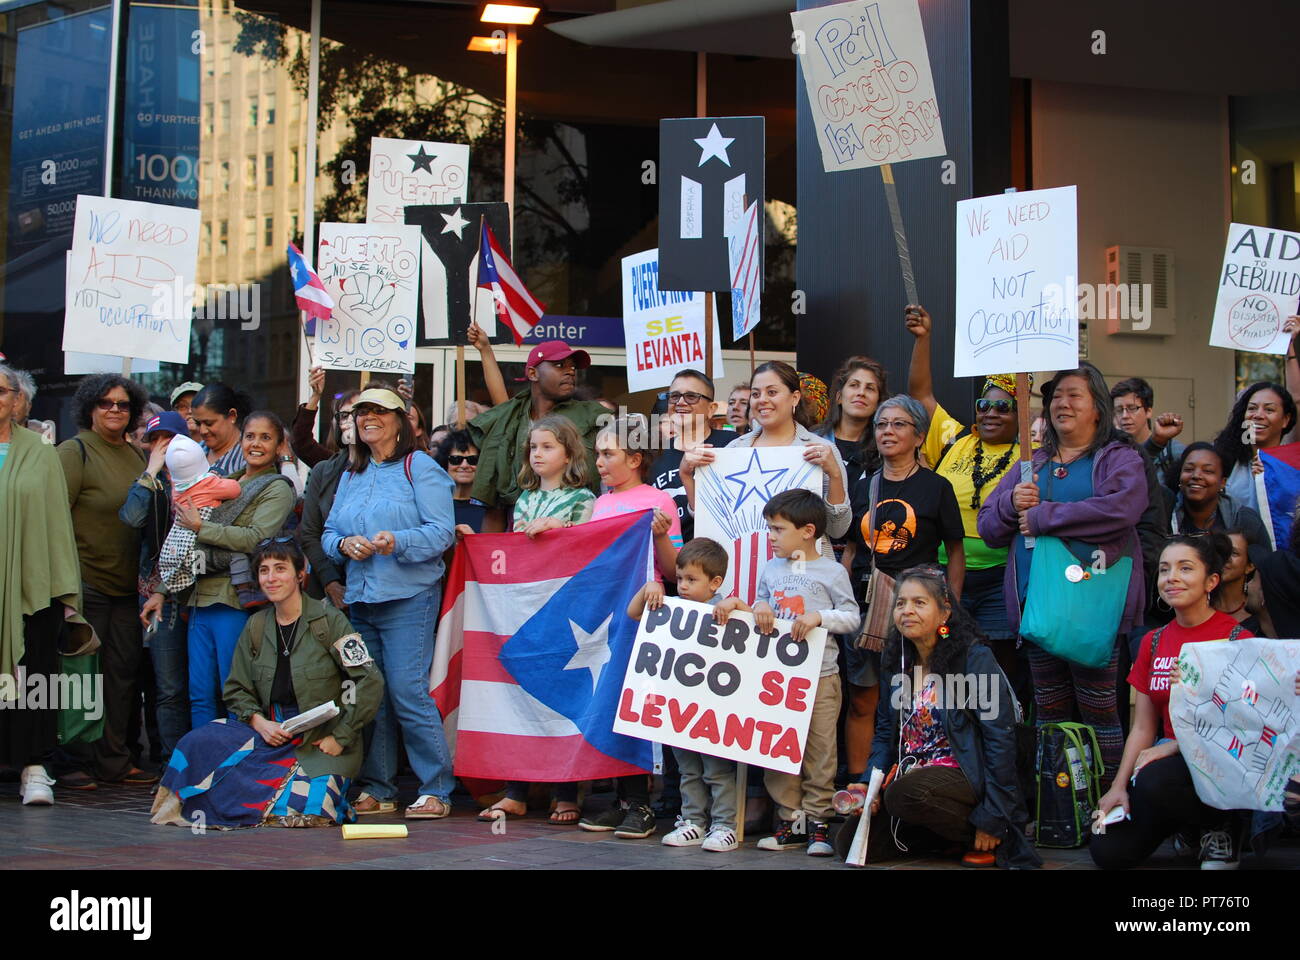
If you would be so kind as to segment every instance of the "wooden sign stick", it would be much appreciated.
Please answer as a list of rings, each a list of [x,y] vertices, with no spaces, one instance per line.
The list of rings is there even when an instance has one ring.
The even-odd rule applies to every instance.
[[[919,300],[905,227],[901,215],[891,164],[884,164],[879,167],[881,175],[896,245],[897,252],[908,304],[918,304]]]
[[[736,825],[735,834],[738,843],[743,844],[745,831],[748,771],[748,764],[737,762],[736,767]]]
[[[714,374],[713,363],[713,330],[714,324],[713,305],[714,297],[710,291],[704,291],[705,303],[704,323],[705,327],[705,373],[711,380]]]
[[[1026,483],[1033,483],[1032,452],[1030,410],[1030,386],[1028,373],[1016,373],[1016,403],[1018,423],[1018,433],[1020,448],[1020,481]],[[1030,549],[1034,546],[1035,538],[1025,536],[1025,546]]]

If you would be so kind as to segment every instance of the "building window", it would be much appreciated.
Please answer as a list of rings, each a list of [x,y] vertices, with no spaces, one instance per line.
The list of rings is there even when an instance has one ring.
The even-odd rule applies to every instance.
[[[259,103],[258,97],[254,96],[249,98],[248,128],[254,128],[258,125]]]
[[[245,182],[245,188],[249,191],[257,188],[257,170],[256,157],[252,155],[246,157]]]
[[[208,256],[211,254],[212,240],[212,225],[210,221],[203,224],[201,244],[201,256]]]
[[[274,187],[274,153],[265,153],[263,166],[264,172],[264,187]]]
[[[220,165],[221,169],[221,192],[227,195],[230,191],[231,174],[230,165],[229,160],[223,160]]]
[[[230,133],[231,127],[231,103],[228,99],[221,102],[221,131],[224,135]]]
[[[290,167],[291,183],[296,185],[299,181],[299,152],[297,147],[290,148]]]
[[[224,75],[228,75],[231,71],[232,52],[231,41],[227,40],[222,40],[219,45],[220,74]]]
[[[276,120],[276,94],[272,92],[266,94],[265,113],[265,125],[274,125]]]
[[[203,122],[205,134],[210,135],[214,134],[214,105],[211,101],[203,104]]]
[[[219,226],[219,236],[218,253],[223,256],[228,253],[228,220],[221,220]]]
[[[264,232],[263,246],[270,247],[274,244],[273,225],[273,216],[266,216],[264,219],[263,234]]]
[[[291,216],[291,229],[290,233],[292,241],[296,244],[301,245],[300,225],[299,214],[293,213]]]
[[[247,251],[256,251],[256,218],[253,216],[246,216],[244,226],[244,249]]]

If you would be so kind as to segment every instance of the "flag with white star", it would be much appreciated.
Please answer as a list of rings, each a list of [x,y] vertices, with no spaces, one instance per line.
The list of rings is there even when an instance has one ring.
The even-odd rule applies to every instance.
[[[760,232],[763,221],[765,154],[765,120],[762,116],[670,119],[660,120],[660,153],[657,173],[660,205],[659,230],[660,269],[658,286],[661,290],[730,291],[733,287],[727,247],[728,226],[740,222],[748,203],[758,203]],[[758,243],[760,279],[762,275],[762,242]]]
[[[485,218],[498,242],[506,252],[511,249],[509,204],[497,202],[407,206],[405,210],[406,223],[420,226],[422,234],[420,313],[417,345],[467,344],[467,331],[473,316],[495,343],[497,339],[496,307],[491,291],[478,293],[478,271],[480,252],[480,223]]]
[[[652,743],[613,732],[613,720],[638,624],[626,615],[629,602],[645,582],[646,558],[651,546],[651,511],[642,511],[542,533],[532,540],[522,534],[483,534],[465,538],[457,548],[447,582],[429,686],[442,717],[458,777],[564,782],[649,772],[655,763]]]

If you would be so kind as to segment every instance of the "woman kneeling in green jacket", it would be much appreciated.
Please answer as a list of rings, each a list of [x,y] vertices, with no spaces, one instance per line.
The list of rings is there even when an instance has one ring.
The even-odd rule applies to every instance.
[[[175,749],[153,804],[153,822],[205,827],[335,825],[356,819],[345,795],[362,762],[363,727],[372,720],[383,697],[383,679],[364,643],[342,612],[302,593],[306,559],[297,544],[289,538],[259,543],[253,562],[261,589],[274,604],[253,615],[241,633],[222,697],[236,720],[217,719],[185,735]],[[339,712],[304,730],[282,725],[301,714],[331,703]]]

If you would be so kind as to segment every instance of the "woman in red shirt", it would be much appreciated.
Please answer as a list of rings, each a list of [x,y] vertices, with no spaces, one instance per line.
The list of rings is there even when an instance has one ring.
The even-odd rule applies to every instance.
[[[1098,805],[1104,815],[1121,804],[1129,818],[1108,826],[1104,834],[1092,837],[1089,848],[1096,864],[1104,868],[1128,868],[1144,862],[1168,837],[1181,832],[1201,831],[1201,869],[1234,869],[1238,866],[1239,840],[1234,814],[1207,806],[1198,799],[1185,759],[1180,755],[1169,713],[1170,683],[1183,644],[1253,636],[1231,616],[1213,608],[1232,549],[1231,541],[1222,533],[1171,538],[1161,553],[1158,570],[1158,593],[1174,612],[1173,622],[1144,636],[1127,680],[1136,690],[1135,716],[1115,781]]]

